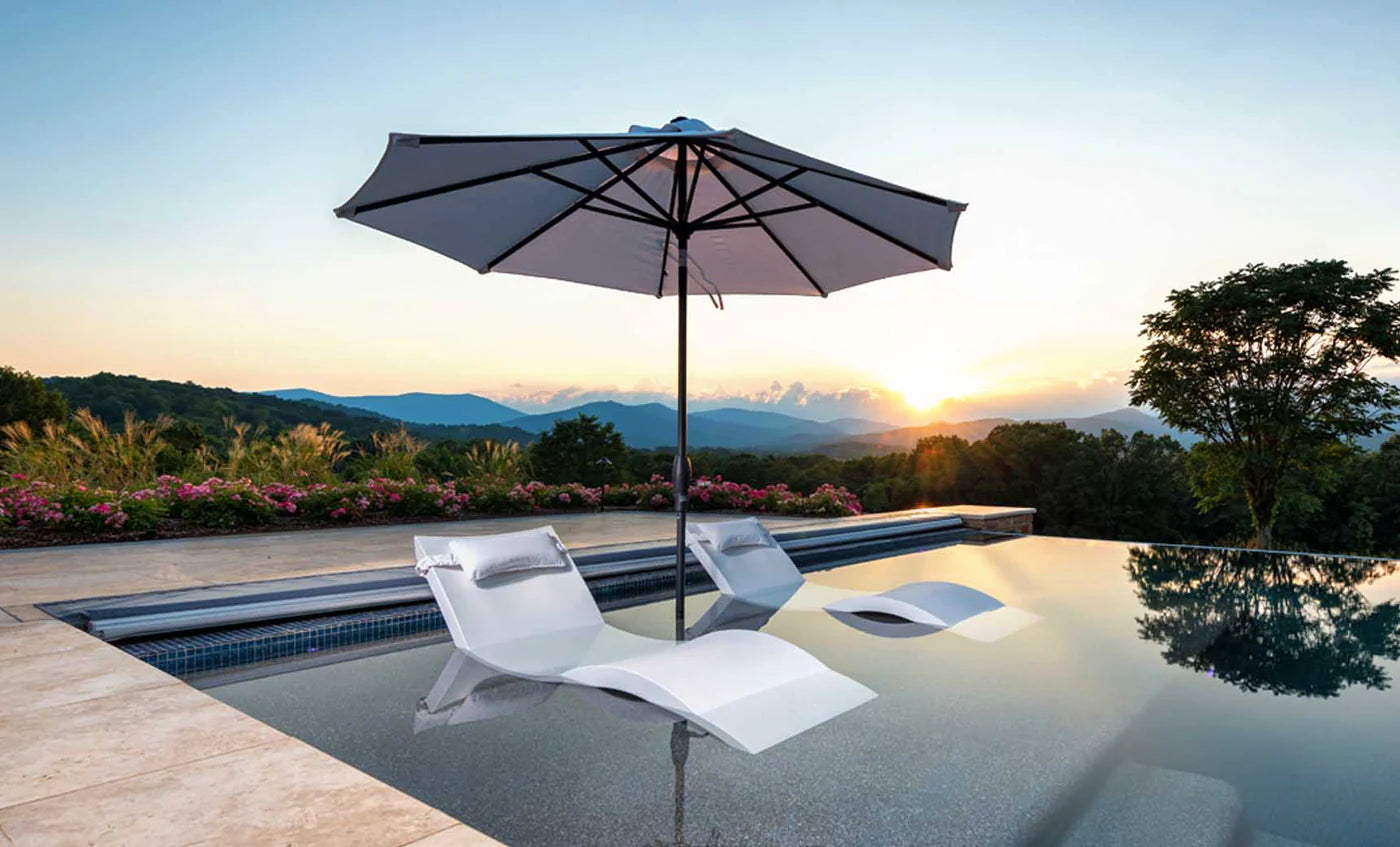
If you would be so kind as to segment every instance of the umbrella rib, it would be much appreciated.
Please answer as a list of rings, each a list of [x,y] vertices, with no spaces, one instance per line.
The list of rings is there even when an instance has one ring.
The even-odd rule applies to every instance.
[[[963,205],[954,201],[899,186],[882,184],[853,176],[810,165],[803,165],[774,156],[745,150],[730,143],[711,138],[705,142],[733,153],[793,167],[803,167],[815,173],[872,188],[940,205],[952,207]]]
[[[603,163],[629,187],[644,200],[663,218],[669,218],[668,212],[647,193],[640,188],[630,177],[630,172],[624,172],[620,169],[606,156],[601,156]],[[598,153],[598,149],[587,140],[580,139],[580,144],[594,153]]]
[[[577,211],[586,211],[610,216],[642,224],[665,228],[665,223],[653,217],[644,217],[613,209],[587,205],[579,206]]]
[[[349,217],[362,213],[470,188],[533,173],[539,175],[541,170],[574,164],[596,158],[595,154],[585,153],[563,158],[440,186],[355,206],[347,211],[337,210],[338,216]],[[632,144],[618,145],[607,150],[607,154],[629,151],[657,143],[650,139]]]
[[[599,196],[617,183],[618,177],[612,177],[591,192],[580,197],[564,209],[516,243],[488,262],[486,266],[488,272],[500,263],[551,229],[575,211],[585,206],[595,196]],[[661,154],[669,145],[663,144],[626,168],[623,172],[629,172],[638,169]]]
[[[755,218],[756,223],[821,296],[825,298],[828,294],[790,250],[761,218]],[[739,194],[712,163],[707,159],[704,163],[722,186],[737,199],[741,198]],[[740,205],[752,216],[755,212],[746,202],[741,201]]]
[[[817,208],[817,204],[810,202],[806,202],[798,204],[767,210],[715,220],[705,224],[694,226],[695,229],[702,230],[729,228],[736,226],[755,226],[759,218],[765,218],[793,212]]]
[[[726,203],[697,218],[692,224],[697,227],[730,210],[774,188],[779,187],[788,181],[806,172],[806,168],[799,168],[742,196]]]
[[[662,258],[660,267],[656,297],[659,298],[663,297],[666,274],[666,268],[669,261],[669,249],[673,233],[673,227],[667,227],[663,241]],[[668,201],[668,219],[675,220],[677,213],[677,186],[676,181],[673,177],[671,191]]]
[[[784,189],[795,195],[814,204],[818,207],[928,262],[939,268],[943,268],[944,264],[926,252],[912,246],[902,240],[858,219],[852,215],[828,204],[793,186],[787,185]],[[770,178],[762,172],[717,150],[716,155],[734,165],[762,178]]]
[[[613,141],[627,143],[637,139],[644,139],[649,143],[663,142],[675,143],[682,134],[671,131],[659,132],[598,133],[584,134],[518,134],[496,135],[408,135],[420,144],[440,145],[533,141]],[[692,137],[706,137],[717,136],[723,133],[717,132],[698,134],[690,133],[684,134]]]
[[[581,195],[593,200],[602,201],[634,215],[646,222],[658,226],[665,226],[669,223],[664,219],[655,217],[644,210],[602,194],[595,194],[594,190],[546,172],[536,174],[540,177],[577,192]]]
[[[696,156],[695,175],[687,192],[681,215],[682,222],[689,226],[688,216],[693,206],[694,197],[697,191],[705,155],[704,147],[696,147]],[[682,173],[682,181],[688,175]]]

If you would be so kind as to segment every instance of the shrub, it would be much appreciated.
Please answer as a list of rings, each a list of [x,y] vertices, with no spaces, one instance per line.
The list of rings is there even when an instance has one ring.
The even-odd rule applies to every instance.
[[[229,529],[245,526],[260,526],[269,523],[276,515],[279,509],[277,501],[248,480],[228,482],[215,477],[196,485],[169,478],[162,478],[179,484],[167,489],[170,515],[187,521],[199,527]]]
[[[0,530],[7,532],[69,532],[101,535],[150,532],[168,518],[172,525],[222,530],[264,526],[282,522],[346,524],[392,518],[417,519],[452,518],[468,514],[527,514],[533,512],[595,510],[602,504],[663,510],[673,507],[672,484],[658,476],[642,484],[592,488],[579,483],[551,484],[535,481],[508,485],[497,481],[476,485],[379,478],[347,483],[258,483],[250,479],[227,480],[214,476],[196,484],[171,475],[160,476],[152,486],[129,492],[89,486],[79,481],[59,487],[16,474],[0,484]],[[839,516],[860,513],[860,502],[846,489],[823,485],[806,498],[782,485],[761,488],[701,477],[690,492],[695,508]]]
[[[271,452],[279,479],[328,483],[336,480],[335,470],[337,465],[349,455],[344,434],[324,422],[317,426],[299,424],[279,434],[274,441]]]
[[[25,421],[17,421],[0,427],[0,462],[6,470],[59,485],[81,482],[118,491],[137,486],[156,477],[159,457],[166,446],[160,435],[174,424],[173,419],[163,416],[153,421],[140,421],[129,410],[124,416],[122,432],[114,432],[99,418],[86,409],[80,409],[72,416],[70,425],[48,420],[37,432]]]
[[[408,433],[402,424],[398,430],[385,433],[375,432],[371,435],[374,451],[365,455],[370,459],[369,477],[398,480],[410,480],[415,474],[417,456],[423,451],[425,444]]]
[[[515,441],[501,443],[487,439],[468,446],[463,457],[463,479],[471,484],[482,485],[500,485],[509,486],[522,480],[528,472],[528,458]]]

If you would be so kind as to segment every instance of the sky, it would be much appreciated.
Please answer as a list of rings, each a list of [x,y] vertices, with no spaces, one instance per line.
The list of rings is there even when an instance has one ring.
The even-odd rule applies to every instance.
[[[658,399],[675,391],[675,302],[539,279],[476,272],[431,252],[332,216],[375,167],[387,134],[619,131],[685,114],[968,205],[954,241],[954,269],[875,282],[828,298],[726,298],[726,310],[691,309],[690,383],[694,396],[827,418],[861,415],[896,421],[1089,414],[1126,405],[1123,383],[1140,350],[1139,321],[1171,291],[1248,264],[1342,257],[1361,269],[1400,265],[1400,3],[763,3],[79,3],[0,0],[0,128],[0,362],[47,376],[116,372],[252,390],[302,386],[339,394],[472,391],[533,411],[585,398]]]

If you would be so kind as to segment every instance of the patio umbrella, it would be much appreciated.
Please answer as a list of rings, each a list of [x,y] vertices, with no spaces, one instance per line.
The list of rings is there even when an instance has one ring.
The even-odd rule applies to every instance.
[[[714,130],[701,121],[680,117],[659,128],[633,126],[627,133],[598,134],[461,136],[392,134],[377,168],[337,215],[436,251],[484,273],[495,271],[559,279],[660,297],[678,297],[678,379],[677,456],[674,468],[676,535],[676,638],[684,639],[685,530],[690,469],[687,457],[687,295],[704,294],[721,309],[724,295],[753,294],[821,296],[882,278],[931,269],[949,269],[954,228],[965,204],[914,191],[806,156],[735,129]]]

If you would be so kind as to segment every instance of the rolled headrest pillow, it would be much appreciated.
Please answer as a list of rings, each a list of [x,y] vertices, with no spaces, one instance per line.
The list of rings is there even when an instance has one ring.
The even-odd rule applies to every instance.
[[[467,575],[478,581],[497,575],[537,569],[562,569],[570,566],[567,550],[554,533],[551,526],[537,529],[489,536],[452,538],[448,544],[446,554],[436,554],[418,565],[420,574],[433,567],[446,567],[463,570]]]
[[[776,541],[756,518],[746,518],[737,520],[699,523],[694,524],[695,534],[721,552],[725,553],[744,548],[757,547],[777,547]]]

